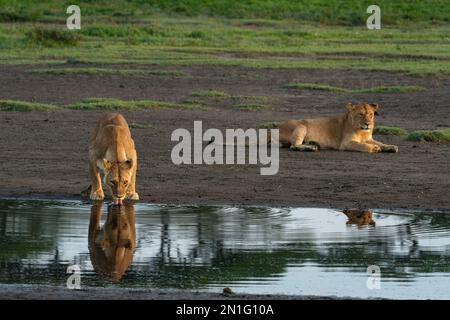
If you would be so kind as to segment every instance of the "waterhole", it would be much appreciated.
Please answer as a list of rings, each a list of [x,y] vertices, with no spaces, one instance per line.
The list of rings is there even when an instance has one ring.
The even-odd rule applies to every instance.
[[[28,200],[0,200],[0,284],[66,286],[68,266],[79,265],[81,288],[105,287],[220,292],[225,286],[237,293],[338,296],[343,297],[422,298],[450,299],[450,213],[377,210],[356,212],[316,208],[293,208],[159,205],[142,203],[117,207],[71,201]],[[370,265],[379,267],[379,286],[374,286],[367,269]]]

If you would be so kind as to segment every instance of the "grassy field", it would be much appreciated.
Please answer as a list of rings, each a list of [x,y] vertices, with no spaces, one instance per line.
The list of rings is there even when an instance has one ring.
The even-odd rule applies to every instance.
[[[366,21],[366,8],[374,2],[367,0],[352,0],[340,1],[318,0],[265,0],[251,1],[207,0],[184,0],[180,1],[168,0],[154,0],[150,1],[140,0],[100,0],[96,1],[88,0],[80,0],[76,2],[89,17],[112,17],[119,20],[130,21],[146,19],[149,14],[160,13],[190,16],[209,16],[239,19],[292,19],[316,22],[327,24],[360,25]],[[400,0],[396,1],[384,0],[379,0],[375,2],[383,9],[383,19],[386,24],[397,24],[422,21],[436,23],[449,21],[448,10],[448,0]],[[59,1],[42,1],[38,2],[31,0],[0,0],[0,20],[8,22],[13,21],[63,21],[59,13],[74,2],[69,0]]]
[[[161,67],[175,65],[228,65],[258,68],[320,68],[397,71],[420,75],[428,74],[445,75],[450,74],[450,27],[448,23],[450,2],[440,1],[378,1],[382,11],[382,30],[367,30],[365,26],[366,8],[370,1],[264,1],[158,1],[152,1],[152,5],[144,1],[80,1],[82,16],[82,30],[69,31],[65,29],[66,9],[69,2],[45,1],[40,2],[0,0],[0,64],[46,64],[87,63],[115,64],[120,63],[157,65]],[[122,72],[132,74],[131,67]],[[64,69],[59,72],[78,72]]]

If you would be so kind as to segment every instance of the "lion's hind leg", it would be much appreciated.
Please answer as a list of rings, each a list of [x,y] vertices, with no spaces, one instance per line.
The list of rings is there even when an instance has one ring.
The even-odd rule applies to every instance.
[[[298,125],[294,130],[291,135],[290,140],[290,148],[291,150],[300,151],[317,151],[318,149],[318,145],[314,144],[304,143],[307,134],[307,130],[306,126],[302,125]]]
[[[137,162],[137,157],[134,162],[134,166],[132,170],[133,170],[132,177],[130,183],[130,188],[128,192],[127,197],[131,200],[139,200],[139,196],[137,192],[136,191],[136,186],[135,188],[136,180]]]
[[[90,184],[86,189],[82,190],[81,193],[82,198],[88,199],[90,197],[91,189],[92,188]]]

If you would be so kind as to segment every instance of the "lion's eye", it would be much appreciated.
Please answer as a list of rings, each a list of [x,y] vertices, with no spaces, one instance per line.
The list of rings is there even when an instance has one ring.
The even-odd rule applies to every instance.
[[[128,185],[128,181],[126,180],[123,182],[125,186]]]
[[[117,184],[117,181],[111,181],[111,185],[114,186],[118,185]]]

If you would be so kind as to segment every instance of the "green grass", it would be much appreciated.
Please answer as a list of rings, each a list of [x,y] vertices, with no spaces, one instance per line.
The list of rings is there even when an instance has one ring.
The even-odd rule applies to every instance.
[[[269,97],[265,96],[249,95],[234,95],[230,97],[235,100],[253,101],[262,102],[267,102],[269,101]]]
[[[178,103],[174,103],[162,101],[152,100],[123,100],[111,98],[89,98],[83,100],[80,102],[64,106],[67,108],[71,109],[88,110],[92,109],[113,110],[136,110],[141,109],[164,108],[187,109],[205,109],[205,107],[200,106],[192,104],[183,103],[183,104]]]
[[[45,68],[35,69],[31,70],[32,73],[45,74],[59,74],[63,75],[68,74],[77,74],[98,75],[102,76],[109,75],[132,76],[146,76],[150,75],[163,76],[180,76],[185,75],[181,72],[169,71],[153,70],[131,69],[123,69],[101,68],[87,67],[89,68],[79,68]]]
[[[255,101],[266,102],[270,99],[269,98],[265,96],[239,95],[232,95],[227,93],[223,91],[215,90],[202,90],[200,91],[195,91],[191,93],[192,98],[193,97],[202,98],[216,98],[229,99],[240,100]]]
[[[38,27],[25,32],[25,36],[26,40],[31,44],[47,46],[47,47],[58,46],[73,46],[77,45],[80,39],[79,34],[74,32],[62,29]]]
[[[154,128],[154,126],[150,124],[131,123],[129,125],[130,130],[131,129],[150,129]]]
[[[450,128],[441,128],[443,129],[429,130],[421,130],[410,132],[406,138],[406,139],[410,141],[425,142],[450,142]]]
[[[226,0],[197,0],[175,1],[166,0],[144,1],[139,0],[79,1],[82,11],[82,29],[77,31],[65,31],[66,8],[71,2],[0,0],[0,64],[59,64],[69,61],[88,63],[167,66],[197,66],[206,65],[237,66],[249,68],[339,69],[369,71],[373,70],[405,73],[417,75],[450,75],[450,36],[449,17],[450,3],[446,1],[395,1],[381,0],[376,3],[382,7],[382,30],[370,31],[365,28],[366,8],[372,2],[352,0],[345,1],[311,0],[292,1],[288,0],[235,1],[232,5]],[[369,88],[378,92],[391,92],[392,88]]]
[[[408,133],[405,129],[398,127],[387,126],[383,126],[379,125],[381,126],[376,126],[373,131],[373,134],[381,135],[385,135],[400,136],[404,137],[408,135]]]
[[[232,96],[223,91],[213,90],[202,90],[200,91],[195,91],[191,93],[191,96],[196,97],[211,97],[228,98]]]
[[[263,19],[288,19],[308,21],[326,24],[363,25],[367,18],[366,8],[374,1],[366,0],[348,0],[344,1],[328,0],[268,0],[246,1],[202,0],[186,0],[182,1],[162,0],[143,1],[139,0],[119,0],[103,1],[81,0],[77,2],[80,6],[87,19],[94,17],[110,17],[120,21],[127,21],[146,18],[150,13],[157,12],[173,15],[182,15],[190,17],[205,16],[224,18],[243,19],[243,24],[248,27],[263,27],[268,24]],[[377,0],[376,4],[382,8],[382,24],[412,24],[424,21],[428,23],[445,23],[449,22],[448,9],[448,3],[444,1],[415,1],[399,0],[395,1],[383,0]],[[71,2],[67,1],[48,0],[38,2],[30,0],[1,0],[0,5],[0,21],[36,21],[36,11],[45,19],[61,21],[66,17],[64,11]]]
[[[233,107],[233,108],[238,110],[245,111],[256,111],[269,108],[269,106],[268,105],[258,104],[238,104],[234,106]]]
[[[416,92],[425,90],[425,88],[420,86],[384,86],[368,88],[356,89],[350,89],[320,84],[306,83],[290,83],[286,87],[294,89],[298,89],[313,90],[333,92],[340,93],[405,93]]]
[[[196,109],[208,111],[211,108],[191,103],[176,103],[153,100],[123,100],[111,98],[89,98],[72,104],[57,106],[57,105],[20,101],[12,100],[0,100],[0,111],[52,111],[64,108],[68,109],[87,110],[101,109],[102,110],[130,110],[130,111],[142,109],[163,108],[186,109]]]
[[[7,7],[0,6],[0,18],[0,22],[5,22],[9,23],[14,22],[27,22],[36,21],[42,17],[41,12],[34,10],[30,10],[30,8],[15,8],[11,6]],[[0,1],[0,5],[4,2],[5,1]]]
[[[352,90],[349,92],[356,93],[405,93],[418,92],[426,90],[424,87],[420,86],[390,86],[392,87],[386,86],[381,86],[379,87],[375,87],[363,89],[358,89]]]
[[[270,121],[272,122],[267,122],[258,124],[257,127],[257,128],[266,129],[274,129],[278,128],[281,122],[275,121]]]
[[[320,91],[339,92],[349,92],[349,90],[347,89],[325,85],[320,84],[304,83],[292,83],[285,86],[292,89],[297,89],[316,90]]]
[[[402,72],[420,75],[433,74],[450,74],[450,28],[441,26],[418,29],[388,28],[370,33],[362,28],[354,28],[307,25],[297,21],[265,21],[259,29],[247,28],[245,21],[221,20],[214,18],[171,18],[156,16],[150,22],[134,23],[126,22],[122,24],[111,22],[109,26],[103,21],[85,22],[83,30],[68,33],[77,35],[76,46],[58,39],[59,34],[52,35],[54,28],[23,23],[17,24],[0,24],[0,64],[55,64],[71,61],[85,63],[172,66],[211,65],[238,66],[252,68],[278,68],[378,70]],[[197,29],[206,36],[193,38],[191,33]],[[36,35],[47,29],[46,36],[31,40]],[[85,28],[98,30],[87,34]]]
[[[22,112],[37,111],[53,111],[59,109],[59,107],[54,105],[30,102],[11,100],[0,100],[0,111],[18,111]]]

